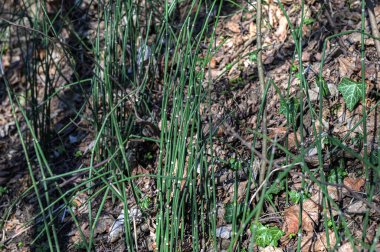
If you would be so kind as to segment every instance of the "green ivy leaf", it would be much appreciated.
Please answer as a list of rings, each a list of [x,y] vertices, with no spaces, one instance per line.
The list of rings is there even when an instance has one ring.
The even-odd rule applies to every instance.
[[[265,226],[260,223],[256,223],[256,224],[251,225],[251,229],[252,233],[254,228],[255,229],[254,238],[255,243],[259,246],[262,247],[266,247],[270,245],[276,247],[278,246],[278,242],[285,233],[280,229],[276,226]]]
[[[361,98],[363,94],[362,92],[365,88],[365,84],[352,81],[351,79],[344,77],[341,81],[338,86],[338,90],[341,92],[349,110],[352,111],[358,102]]]

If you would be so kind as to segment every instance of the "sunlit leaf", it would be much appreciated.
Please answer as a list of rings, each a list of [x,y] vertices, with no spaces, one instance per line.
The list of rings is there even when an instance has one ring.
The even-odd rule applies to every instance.
[[[348,78],[343,78],[338,86],[338,90],[342,93],[345,103],[346,102],[347,107],[351,112],[361,98],[363,94],[363,90],[365,89],[365,84],[355,82]]]

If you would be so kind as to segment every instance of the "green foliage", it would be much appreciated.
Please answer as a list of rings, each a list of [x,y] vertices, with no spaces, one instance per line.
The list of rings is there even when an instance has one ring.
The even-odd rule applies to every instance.
[[[293,190],[289,192],[289,197],[291,202],[295,204],[298,204],[300,202],[302,195],[302,193],[294,190]],[[304,194],[305,199],[306,198],[308,198],[312,195],[308,192]]]
[[[276,181],[274,185],[273,185],[268,189],[266,194],[266,198],[271,201],[273,200],[273,196],[278,194],[285,189],[285,180],[282,180],[279,182]]]
[[[144,155],[144,159],[149,160],[149,161],[153,160],[154,157],[152,153],[150,152],[149,152]]]
[[[226,222],[227,223],[232,223],[233,217],[233,204],[229,203],[231,204],[226,204],[225,207],[225,212],[224,219]]]
[[[269,226],[267,225],[265,226],[260,223],[253,223],[251,226],[251,232],[254,233],[254,243],[261,247],[266,247],[270,245],[276,247],[278,246],[278,243],[282,236],[286,233],[280,229],[276,226]]]
[[[74,244],[75,249],[79,250],[83,250],[86,249],[86,245],[85,242],[81,241]]]
[[[145,197],[141,199],[140,202],[140,207],[142,211],[145,211],[149,209],[150,203],[150,199],[147,197]]]
[[[298,71],[295,75],[295,78],[299,79],[300,80],[301,80],[302,74],[299,72]]]
[[[331,228],[329,229],[333,228],[333,220],[331,219],[329,219],[327,223],[328,228]]]
[[[244,85],[244,79],[242,77],[238,77],[230,80],[231,84],[240,85]]]
[[[230,169],[235,170],[233,171],[240,170],[242,167],[242,162],[238,160],[234,159],[236,158],[231,158],[229,161],[229,163]]]
[[[231,70],[233,66],[234,65],[230,63],[226,65],[226,70]]]
[[[289,239],[292,239],[296,237],[297,235],[293,233],[290,233],[289,235]]]
[[[230,203],[225,205],[225,212],[224,219],[226,223],[232,223],[233,219],[234,209],[234,204],[232,203]],[[241,208],[242,210],[242,205],[237,205],[236,213],[240,213]]]
[[[370,157],[370,161],[373,165],[377,166],[375,165],[378,165],[379,160],[378,156],[378,152],[377,150],[373,150],[372,152],[371,150]]]
[[[347,172],[341,166],[330,171],[327,176],[327,181],[330,183],[343,183],[343,179],[347,176]]]
[[[253,51],[255,52],[250,53],[249,58],[249,60],[256,62],[257,58],[257,51]]]
[[[363,90],[365,90],[365,84],[352,81],[351,79],[344,77],[341,81],[338,86],[338,90],[340,91],[343,96],[345,103],[346,101],[347,108],[351,111],[353,110],[361,98],[363,94]]]
[[[312,25],[315,21],[315,19],[311,18],[305,18],[304,20],[304,24],[307,25]]]
[[[282,99],[280,102],[280,106],[279,113],[285,115],[289,115],[289,117],[290,123],[294,123],[295,121],[296,116],[299,111],[300,105],[299,100],[293,97],[294,98],[292,98],[288,100]]]
[[[82,152],[79,150],[77,150],[74,155],[74,156],[78,158],[83,156]]]
[[[292,73],[293,72],[297,72],[298,70],[298,66],[294,64],[292,64],[290,69]]]
[[[8,189],[6,187],[0,186],[0,197],[7,193],[8,191]]]
[[[322,91],[322,96],[325,97],[329,96],[330,94],[328,86],[326,81],[325,81],[323,77],[321,78],[319,78],[317,79],[318,85]]]

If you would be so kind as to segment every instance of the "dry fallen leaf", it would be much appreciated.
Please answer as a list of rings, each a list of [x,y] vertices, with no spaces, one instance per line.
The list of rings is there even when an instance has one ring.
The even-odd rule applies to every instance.
[[[365,183],[365,179],[363,178],[352,178],[346,177],[343,182],[345,186],[346,186],[352,190],[357,191],[361,191],[361,189],[364,185]]]
[[[231,21],[227,23],[226,26],[229,30],[235,33],[240,33],[240,28],[238,24],[235,22]]]
[[[275,33],[275,35],[278,39],[280,43],[282,43],[286,40],[287,36],[288,27],[288,23],[285,16],[281,16],[279,20],[279,25]]]
[[[252,37],[256,36],[256,29],[257,31],[256,26],[252,21],[249,25],[249,34],[251,39]]]
[[[215,69],[217,66],[217,62],[215,58],[211,58],[209,65],[211,69]]]
[[[316,238],[314,233],[311,233],[303,237],[301,243],[301,251],[306,252],[314,251],[315,252],[326,251],[330,248],[334,246],[336,242],[336,238],[334,232],[330,231],[328,236],[329,240],[329,246],[327,246],[327,237],[325,232],[318,233]]]
[[[354,203],[349,205],[347,208],[347,213],[358,214],[362,214],[368,211],[368,209],[365,204],[361,201],[358,201]]]
[[[350,77],[354,71],[355,67],[353,61],[352,63],[352,59],[344,57],[340,57],[338,58],[339,66],[339,73],[341,77]]]
[[[302,230],[308,232],[313,232],[315,223],[317,223],[320,210],[320,206],[313,201],[309,199],[304,201],[303,205],[302,218]],[[285,209],[284,215],[284,222],[282,230],[284,230],[287,235],[294,234],[298,232],[299,221],[300,217],[300,205],[295,205]]]
[[[340,247],[339,246],[338,252],[353,252],[354,250],[350,242],[348,242],[344,244]]]
[[[282,138],[286,135],[287,131],[287,128],[285,127],[279,127],[275,128],[268,128],[269,132],[268,138],[275,139],[277,136],[277,139]],[[298,131],[296,134],[293,132],[288,134],[288,148],[290,149],[294,149],[296,146],[297,145],[296,138],[297,136],[297,141],[300,142],[300,135]]]
[[[280,252],[284,251],[280,248],[277,248],[272,246],[268,246],[264,248],[259,247],[259,251],[262,252]]]

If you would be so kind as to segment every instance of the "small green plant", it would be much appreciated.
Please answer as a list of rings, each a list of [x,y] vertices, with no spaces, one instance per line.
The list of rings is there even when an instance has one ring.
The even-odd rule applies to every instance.
[[[329,89],[327,83],[322,76],[321,78],[317,78],[317,82],[322,91],[322,96],[325,97],[329,96],[330,94]]]
[[[290,233],[289,235],[289,239],[293,239],[294,238],[298,236],[294,233]]]
[[[251,61],[256,62],[257,58],[257,52],[255,51],[251,53],[250,52],[249,59]]]
[[[294,204],[298,204],[300,202],[302,195],[302,193],[297,191],[293,191],[295,190],[291,191],[290,190],[289,195],[290,201]],[[308,192],[307,191],[304,195],[305,198],[308,198],[312,195]]]
[[[153,160],[153,156],[151,152],[149,152],[144,155],[144,159],[149,160],[149,161]]]
[[[327,177],[327,181],[330,183],[343,183],[344,178],[347,176],[347,173],[343,167],[339,167],[334,169],[333,169],[328,173]]]
[[[290,68],[291,72],[293,72],[293,73],[298,71],[298,66],[294,64],[292,64]]]
[[[24,243],[21,241],[20,241],[17,243],[17,247],[20,248],[24,247]]]
[[[232,223],[233,221],[234,208],[234,204],[233,203],[229,203],[225,205],[225,212],[224,219],[226,223]],[[236,212],[238,213],[242,212],[241,211],[242,206],[238,204],[237,207]]]
[[[288,100],[282,99],[280,102],[280,106],[279,113],[285,115],[289,115],[289,117],[290,123],[294,123],[295,121],[296,116],[299,111],[300,105],[299,100],[293,97],[294,98],[292,98]]]
[[[379,160],[378,155],[378,151],[376,150],[372,150],[370,154],[370,161],[373,165],[377,166],[375,165],[378,165]]]
[[[279,241],[284,234],[285,236],[285,232],[280,229],[276,226],[269,226],[267,225],[265,226],[260,223],[253,223],[251,226],[251,231],[254,235],[254,241],[258,246],[263,247],[272,246],[277,247]]]
[[[353,146],[359,149],[361,149],[363,145],[363,141],[364,137],[362,133],[355,133],[355,136],[351,138],[351,142]]]
[[[233,66],[230,62],[229,64],[226,65],[226,70],[231,70]]]
[[[0,186],[0,197],[7,193],[8,191],[8,189],[6,187]]]
[[[242,167],[242,162],[238,160],[234,159],[236,158],[231,158],[229,161],[229,163],[230,169],[235,170],[233,171],[240,170]]]
[[[86,245],[85,242],[81,241],[74,244],[75,249],[79,250],[83,250],[86,249]]]
[[[266,198],[271,201],[273,200],[273,196],[278,194],[285,189],[285,180],[281,180],[280,182],[276,181],[274,185],[271,186],[268,190],[266,194]]]
[[[352,112],[354,108],[361,98],[363,94],[363,90],[365,89],[365,84],[352,81],[351,79],[344,77],[339,84],[338,87],[339,92],[343,95],[343,97],[348,109]]]
[[[243,85],[244,83],[244,79],[242,77],[238,77],[230,80],[231,84]]]
[[[140,207],[142,211],[145,211],[149,209],[150,203],[150,199],[147,197],[145,197],[141,199],[140,202]]]
[[[305,18],[304,20],[304,24],[307,25],[312,25],[315,21],[315,19],[311,18]]]
[[[229,203],[231,204],[226,204],[225,207],[225,212],[224,219],[226,222],[227,223],[232,223],[233,219],[233,204]]]
[[[83,156],[82,152],[79,150],[77,150],[74,155],[74,156],[78,158]]]
[[[331,219],[329,219],[327,223],[328,228],[331,228],[329,229],[333,228],[333,220]]]
[[[295,78],[301,80],[302,76],[303,75],[299,72],[298,72],[295,74]]]

